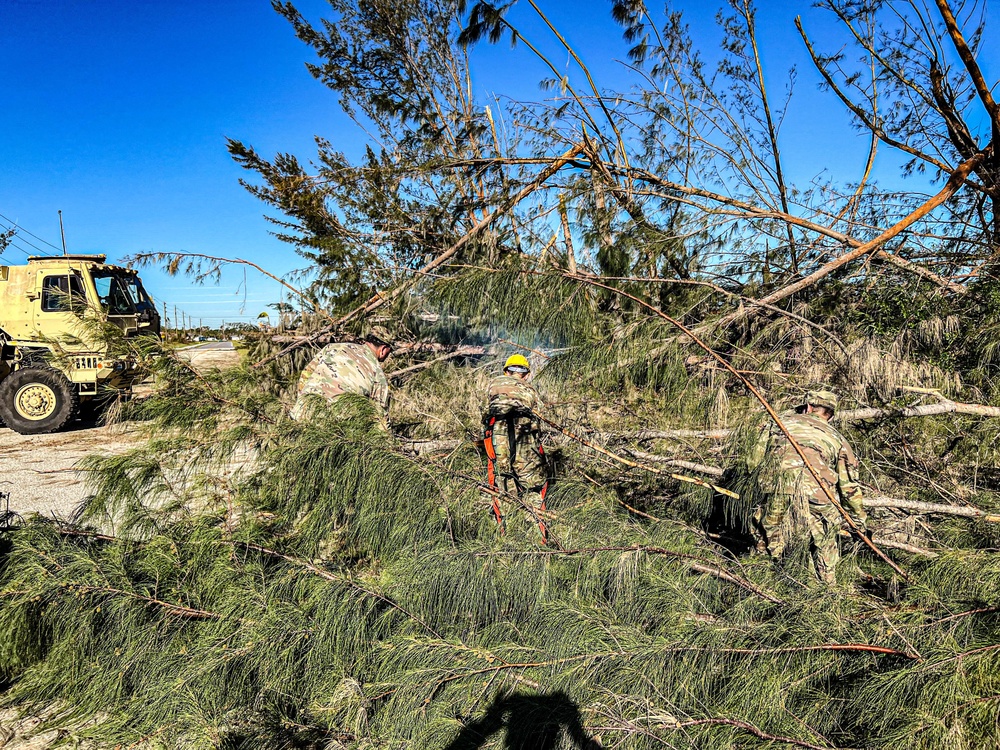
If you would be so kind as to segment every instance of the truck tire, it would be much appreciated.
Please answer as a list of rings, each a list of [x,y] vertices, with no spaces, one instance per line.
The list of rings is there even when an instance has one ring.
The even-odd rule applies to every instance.
[[[44,366],[27,366],[13,372],[0,383],[0,415],[9,428],[20,434],[36,434],[53,432],[62,428],[75,412],[78,400],[75,388],[61,372]]]

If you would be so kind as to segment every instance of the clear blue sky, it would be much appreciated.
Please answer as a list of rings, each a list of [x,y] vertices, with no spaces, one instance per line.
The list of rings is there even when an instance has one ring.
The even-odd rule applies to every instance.
[[[58,210],[63,210],[69,252],[105,252],[114,260],[141,251],[178,251],[247,258],[281,275],[301,265],[291,248],[270,236],[263,207],[236,182],[247,174],[233,163],[225,149],[226,137],[242,140],[266,156],[287,150],[307,162],[315,152],[312,136],[323,135],[348,154],[362,151],[365,138],[340,111],[334,95],[310,76],[303,65],[313,57],[266,0],[0,0],[0,227],[16,222],[23,230],[4,259],[15,264],[38,248],[51,252],[59,245]],[[865,142],[849,130],[841,108],[829,97],[816,94],[817,77],[805,61],[792,21],[801,12],[809,25],[816,17],[806,1],[762,0],[761,44],[772,56],[774,87],[783,84],[783,66],[796,59],[801,69],[796,89],[807,102],[784,127],[786,153],[794,158],[799,178],[819,174],[834,153],[838,164],[865,149]],[[280,286],[250,271],[227,271],[221,285],[194,286],[189,278],[147,270],[142,274],[155,298],[216,326],[222,320],[254,320],[267,304],[281,299]],[[578,49],[589,50],[600,83],[620,84],[621,69],[606,60],[625,57],[619,30],[608,22],[608,0],[551,0],[543,4]],[[474,57],[474,81],[485,102],[491,92],[541,98],[536,82],[547,73],[522,48],[512,51],[503,42],[496,48],[477,48]],[[712,22],[717,3],[689,1],[688,19],[711,57],[718,38]],[[535,39],[547,36],[523,8],[515,19]],[[313,20],[328,7],[322,0],[302,0],[298,6]],[[983,63],[996,80],[996,57]],[[884,180],[895,171],[883,169]]]
[[[313,134],[334,135],[346,126],[335,100],[303,67],[309,52],[266,1],[249,0],[0,0],[0,214],[41,238],[59,246],[58,210],[62,209],[69,252],[104,252],[114,259],[143,251],[183,251],[252,259],[281,275],[297,266],[298,259],[288,246],[269,236],[263,206],[238,185],[237,178],[249,175],[235,165],[225,149],[226,136],[248,141],[265,154],[288,150],[307,157],[314,152]],[[278,285],[249,271],[245,290],[242,271],[227,272],[221,285],[193,286],[189,279],[146,270],[143,275],[153,296],[216,325],[222,320],[255,319],[267,303],[281,299]],[[52,250],[34,237],[23,233],[6,255],[7,262],[23,262],[23,251],[36,252],[28,243]]]

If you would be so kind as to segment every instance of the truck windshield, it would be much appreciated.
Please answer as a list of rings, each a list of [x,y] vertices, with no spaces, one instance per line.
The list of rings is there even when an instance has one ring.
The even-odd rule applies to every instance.
[[[151,299],[144,289],[138,276],[134,275],[129,275],[121,278],[121,281],[134,304],[136,308],[140,313],[146,310],[153,309],[154,305]]]
[[[93,279],[100,303],[105,312],[110,315],[133,315],[150,308],[151,303],[137,277],[125,274],[93,272]]]

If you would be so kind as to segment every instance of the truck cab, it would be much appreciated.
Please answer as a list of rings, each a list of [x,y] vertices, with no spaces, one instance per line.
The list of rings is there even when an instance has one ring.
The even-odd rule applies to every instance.
[[[130,393],[133,382],[141,375],[133,362],[109,355],[107,345],[96,340],[84,317],[97,317],[120,328],[125,337],[160,334],[160,320],[154,304],[134,270],[107,264],[105,255],[30,256],[25,266],[0,266],[0,415],[10,428],[25,435],[58,430],[73,416],[79,405],[108,392]]]

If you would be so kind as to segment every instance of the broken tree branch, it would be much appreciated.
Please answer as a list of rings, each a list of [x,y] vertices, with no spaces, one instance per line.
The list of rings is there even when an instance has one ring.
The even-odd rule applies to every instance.
[[[874,239],[858,246],[852,250],[825,264],[805,277],[760,299],[761,303],[772,304],[791,296],[800,291],[811,286],[834,271],[852,261],[880,248],[887,242],[900,234],[946,201],[960,189],[971,173],[985,157],[981,151],[955,168],[944,187],[936,194],[915,210]],[[740,312],[725,317],[717,323],[729,322],[744,313]]]
[[[394,380],[398,379],[405,375],[427,368],[437,363],[460,357],[468,356],[481,355],[486,353],[485,347],[479,346],[462,346],[453,351],[429,360],[405,367],[394,371],[387,374],[387,378]]]
[[[762,406],[801,459],[805,468],[830,502],[838,511],[854,535],[905,580],[909,580],[909,576],[864,534],[860,530],[855,521],[822,480],[814,466],[809,461],[803,449],[761,391],[723,357],[703,341],[697,334],[682,323],[637,297],[622,290],[602,283],[594,278],[583,276],[570,276],[566,274],[566,278],[572,278],[589,285],[598,287],[627,298],[674,326],[739,380]]]
[[[1000,515],[990,514],[978,508],[970,506],[960,506],[877,496],[870,498],[866,497],[863,501],[865,508],[886,508],[904,510],[917,514],[941,514],[972,518],[978,518],[991,522],[1000,522]]]
[[[846,410],[835,415],[837,421],[851,422],[888,417],[912,417],[929,416],[950,413],[966,414],[990,417],[1000,417],[1000,407],[956,402],[943,398],[939,403],[931,404],[924,404],[897,409],[887,408],[867,408],[851,410]]]

